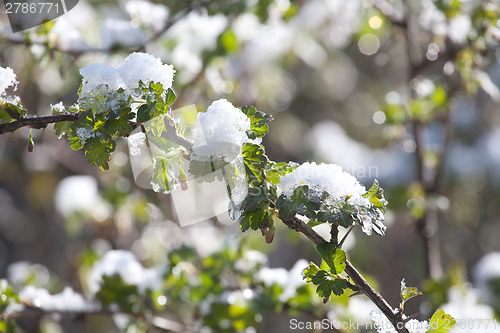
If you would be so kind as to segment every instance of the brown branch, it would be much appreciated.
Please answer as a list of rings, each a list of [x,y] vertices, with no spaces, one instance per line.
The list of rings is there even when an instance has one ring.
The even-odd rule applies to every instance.
[[[0,124],[0,135],[3,134],[16,131],[18,129],[24,127],[28,127],[32,128],[41,129],[45,128],[48,124],[61,122],[68,121],[77,121],[79,113],[69,113],[66,114],[39,117],[21,118],[13,122],[8,123]]]
[[[38,129],[44,129],[48,124],[69,121],[77,121],[80,111],[75,113],[71,113],[49,116],[22,118],[10,123],[0,124],[0,135],[6,133],[13,132],[22,127],[28,127]],[[170,126],[171,130],[167,130],[165,137],[168,140],[190,151],[192,148],[193,144],[182,136],[178,134],[174,123],[174,127]],[[129,122],[133,129],[134,129],[144,124],[141,123]]]
[[[345,271],[349,277],[353,280],[358,293],[364,294],[382,311],[398,332],[403,333],[409,333],[404,326],[404,322],[401,313],[395,312],[387,302],[364,278],[348,260],[346,260],[346,266]],[[327,242],[320,235],[305,223],[296,217],[289,219],[279,218],[291,229],[303,234],[316,245]]]

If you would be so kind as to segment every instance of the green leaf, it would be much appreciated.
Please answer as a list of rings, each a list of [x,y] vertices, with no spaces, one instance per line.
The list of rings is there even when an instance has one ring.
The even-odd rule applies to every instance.
[[[59,122],[54,124],[54,128],[56,135],[60,138],[64,135],[69,131],[71,126],[71,122],[67,121],[63,121],[65,122]]]
[[[404,306],[405,303],[410,299],[419,295],[423,295],[422,294],[421,290],[420,292],[417,287],[406,287],[404,280],[401,283],[401,289],[400,294],[402,302],[401,301],[400,308],[401,312],[403,312]]]
[[[319,296],[325,299],[328,299],[332,293],[338,296],[342,295],[347,287],[347,282],[343,279],[333,278],[333,279],[329,276],[325,276],[325,280],[322,281],[318,286],[316,291]],[[320,271],[316,276],[320,275],[325,271]]]
[[[451,330],[451,328],[455,325],[456,321],[454,318],[447,314],[442,310],[438,309],[433,315],[430,321],[429,327],[431,328],[425,332],[428,333],[445,333]]]
[[[317,245],[317,249],[323,258],[330,268],[333,274],[338,274],[342,273],[345,269],[346,265],[346,256],[344,251],[338,248],[337,249],[335,244],[325,242]]]
[[[132,130],[132,126],[130,125],[130,121],[135,117],[135,113],[131,112],[130,108],[124,108],[120,114],[117,118],[111,119],[106,120],[103,126],[104,128],[104,132],[112,136],[117,135],[125,136],[129,135]]]
[[[264,181],[264,171],[268,163],[268,159],[263,148],[259,145],[247,143],[243,146],[242,151],[246,172],[250,179],[250,181],[255,180],[260,184]]]
[[[102,275],[102,282],[99,290],[96,294],[96,298],[101,302],[103,308],[108,308],[112,303],[117,304],[120,310],[126,312],[138,312],[137,305],[142,306],[141,300],[137,286],[126,284],[119,275],[116,274],[111,276]]]
[[[153,157],[153,167],[154,165],[153,173],[151,177],[150,182],[153,186],[153,190],[157,192],[161,191],[164,192],[171,192],[175,187],[179,183],[174,173],[174,169],[172,163],[168,159],[161,157]]]
[[[253,230],[257,230],[263,227],[265,221],[271,221],[272,216],[268,210],[255,210],[257,211],[248,212],[243,214],[240,223],[240,227],[242,232],[244,232],[250,228]]]
[[[148,106],[147,104],[143,104],[138,108],[137,113],[137,118],[138,122],[142,123],[146,122],[150,119],[150,115],[149,111]]]
[[[205,161],[198,161],[191,158],[188,170],[190,174],[194,176],[196,181],[201,183],[202,182],[212,182],[216,179],[223,180],[224,176],[221,170],[226,167],[228,163],[221,160],[211,162]]]
[[[312,277],[320,270],[317,265],[316,265],[312,262],[310,262],[309,266],[304,269],[302,273],[303,277],[306,281],[306,282],[310,282],[312,281]]]
[[[25,109],[20,105],[16,105],[8,102],[1,108],[5,110],[5,112],[9,114],[9,116],[15,119],[19,119],[25,116],[27,113],[26,109]]]
[[[326,299],[330,297],[332,293],[338,296],[342,295],[347,287],[347,283],[344,279],[340,279],[335,277],[330,273],[324,270],[320,270],[315,264],[311,263],[303,272],[303,278],[306,279],[306,282],[311,283],[318,286],[316,292],[319,297]]]
[[[172,105],[175,101],[176,100],[176,96],[172,89],[170,88],[168,88],[166,96],[166,105]]]
[[[270,161],[268,165],[268,169],[266,171],[267,177],[267,181],[275,185],[278,185],[280,181],[280,178],[296,169],[298,166],[298,164],[294,162],[285,163],[285,162],[276,163]]]
[[[276,206],[280,212],[280,216],[286,219],[290,219],[297,213],[305,216],[312,219],[316,219],[316,211],[320,209],[322,204],[321,199],[312,199],[310,193],[308,185],[304,185],[296,188],[290,198],[283,194],[280,196],[276,202]]]
[[[78,136],[74,136],[76,137],[72,137],[70,141],[70,147],[74,150],[78,150],[83,148],[83,145],[81,141]]]
[[[0,123],[2,124],[9,123],[15,121],[15,119],[10,116],[6,111],[0,108]]]
[[[218,43],[219,41],[221,45],[222,45],[227,53],[231,53],[235,52],[239,50],[239,43],[237,38],[233,31],[230,29],[228,29],[222,33],[219,37]]]
[[[380,186],[377,180],[375,180],[371,188],[364,194],[363,193],[363,197],[368,198],[373,205],[378,208],[384,213],[385,211],[385,207],[387,206],[387,202],[384,197],[384,192],[382,188]]]
[[[272,116],[266,114],[260,111],[257,111],[255,107],[251,106],[244,106],[240,108],[242,112],[246,114],[248,118],[250,118],[251,123],[250,130],[246,132],[250,139],[254,139],[263,137],[268,132],[269,128],[267,123],[273,120]]]
[[[109,168],[108,162],[111,158],[110,154],[115,150],[116,142],[110,138],[102,140],[98,137],[94,137],[87,139],[83,147],[85,150],[85,154],[90,165],[98,165],[102,170],[108,170]]]
[[[257,188],[251,188],[246,198],[245,199],[244,209],[249,212],[253,211],[257,209],[261,209],[269,206],[268,203],[268,197],[267,197],[265,189]]]

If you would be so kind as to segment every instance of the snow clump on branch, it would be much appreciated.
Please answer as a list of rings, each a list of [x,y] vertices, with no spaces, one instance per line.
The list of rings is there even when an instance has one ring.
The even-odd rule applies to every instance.
[[[205,112],[198,114],[198,118],[193,131],[194,139],[193,154],[193,158],[202,161],[210,161],[211,158],[218,159],[224,159],[225,162],[230,162],[236,158],[241,152],[243,144],[251,141],[248,137],[246,133],[250,128],[250,119],[239,109],[235,107],[228,101],[223,98],[212,103]]]
[[[161,83],[165,92],[169,88],[171,88],[175,71],[173,65],[163,64],[160,59],[146,53],[134,52],[127,57],[121,64],[114,66],[97,63],[93,64],[81,69],[79,73],[83,76],[79,103],[82,108],[104,111],[109,108],[113,109],[117,107],[130,96],[136,99],[140,98],[141,93],[138,94],[139,80],[146,84],[152,82]],[[122,93],[118,92],[123,89]]]
[[[306,162],[290,173],[284,176],[280,180],[279,187],[287,197],[291,197],[295,189],[301,186],[307,185],[312,193],[313,199],[318,199],[322,197],[323,192],[327,192],[330,196],[328,204],[334,205],[344,201],[346,197],[350,197],[348,203],[357,206],[369,207],[370,203],[369,199],[362,196],[366,191],[365,187],[359,184],[358,180],[350,174],[342,170],[341,166],[333,164],[319,164]]]
[[[7,68],[0,67],[0,96],[4,94],[6,89],[11,86],[14,86],[14,89],[16,89],[18,83],[15,72],[9,67],[5,67]]]
[[[162,279],[162,273],[159,269],[151,268],[144,268],[137,259],[131,252],[123,250],[113,250],[108,252],[98,261],[94,265],[90,273],[89,280],[88,282],[90,291],[94,294],[99,291],[103,276],[108,276],[119,275],[124,282],[128,284],[137,286],[141,293],[147,289],[156,290],[161,287]]]

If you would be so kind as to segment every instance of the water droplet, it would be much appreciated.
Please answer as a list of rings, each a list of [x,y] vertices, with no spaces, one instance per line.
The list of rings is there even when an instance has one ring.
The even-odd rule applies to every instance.
[[[241,203],[237,205],[235,203],[232,199],[229,201],[228,208],[228,212],[229,216],[232,220],[236,220],[240,218],[242,213],[241,208],[242,204]]]
[[[165,194],[169,194],[173,191],[169,190],[166,190],[162,192]]]

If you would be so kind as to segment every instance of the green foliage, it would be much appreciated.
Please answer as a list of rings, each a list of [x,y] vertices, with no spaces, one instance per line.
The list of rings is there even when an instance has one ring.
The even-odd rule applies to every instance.
[[[4,280],[0,280],[0,313],[4,313],[5,311],[9,305],[15,303],[19,303],[19,298],[17,294],[8,283]]]
[[[24,109],[20,103],[14,104],[7,102],[5,102],[0,99],[0,123],[3,124],[12,122],[20,119],[24,117],[27,113],[26,109]]]
[[[244,232],[250,228],[253,230],[257,230],[263,228],[266,222],[269,224],[272,219],[272,212],[267,209],[257,209],[257,208],[252,211],[245,211],[242,215],[240,223],[240,227],[242,232]]]
[[[123,136],[127,136],[133,129],[130,123],[135,117],[135,114],[131,111],[130,107],[123,108],[119,114],[114,113],[110,113],[109,117],[106,121],[104,125],[104,133],[105,133],[111,136],[115,136],[118,135]]]
[[[342,295],[347,287],[347,283],[346,280],[335,275],[328,271],[321,269],[311,262],[309,266],[303,271],[303,277],[307,282],[312,284],[317,285],[316,293],[327,302],[332,293],[338,296]]]
[[[176,97],[172,89],[170,88],[165,92],[161,83],[150,82],[147,87],[141,81],[140,84],[143,93],[142,97],[146,101],[138,109],[137,114],[137,118],[138,122],[143,123],[147,122],[155,118],[160,117],[167,113],[171,104],[175,101]]]
[[[373,230],[380,235],[384,235],[386,228],[383,223],[383,216],[387,202],[384,198],[383,191],[379,186],[376,180],[374,184],[363,196],[369,199],[372,205],[368,207],[366,206],[354,205],[349,202],[350,197],[345,197],[343,201],[336,200],[332,203],[330,199],[330,195],[324,191],[320,197],[314,192],[309,189],[307,185],[299,186],[295,190],[290,198],[283,194],[277,199],[276,206],[280,212],[280,216],[288,220],[297,214],[305,216],[315,221],[313,224],[320,223],[335,223],[346,228],[356,223],[364,227],[364,221],[368,219],[371,224]]]
[[[160,191],[167,192],[167,193],[172,191],[178,183],[178,181],[174,171],[174,167],[169,159],[162,157],[153,157],[153,172],[151,176],[150,182],[153,186],[153,188],[156,192]]]
[[[242,151],[245,167],[249,181],[251,182],[256,181],[260,184],[264,181],[265,177],[264,172],[268,163],[268,159],[262,146],[254,144],[247,143],[242,146]]]
[[[87,140],[86,141],[83,147],[85,151],[85,155],[90,165],[98,165],[102,170],[108,170],[109,167],[108,163],[111,158],[111,154],[115,149],[116,144],[115,141],[105,136],[104,137],[100,136],[101,137],[94,137]]]
[[[216,179],[220,181],[224,179],[224,176],[221,170],[230,164],[221,159],[213,161],[200,161],[191,159],[189,163],[189,173],[194,176],[197,182],[212,182]]]
[[[266,114],[262,112],[257,110],[254,106],[245,106],[240,108],[243,113],[245,113],[251,122],[250,130],[246,132],[248,136],[251,139],[261,138],[268,133],[269,128],[267,123],[273,120],[272,116]]]
[[[267,181],[275,185],[279,185],[280,178],[296,169],[299,165],[297,163],[293,162],[287,162],[289,163],[281,162],[277,163],[272,161],[269,161],[267,170],[266,171],[267,177]]]
[[[114,275],[112,276],[102,276],[102,281],[100,289],[96,294],[96,299],[100,301],[104,308],[108,308],[112,304],[116,304],[121,311],[132,313],[139,313],[142,309],[142,303],[137,286],[126,284],[119,275]]]
[[[451,330],[457,321],[452,317],[444,312],[443,310],[439,309],[435,311],[435,312],[432,316],[429,325],[430,329],[425,332],[428,333],[445,333]]]
[[[346,256],[344,251],[336,247],[336,244],[326,243],[322,243],[317,245],[317,250],[321,255],[323,259],[328,265],[330,269],[333,274],[339,274],[343,272],[346,266]]]
[[[307,185],[303,185],[296,188],[290,198],[283,194],[280,196],[276,202],[276,206],[279,210],[279,216],[285,219],[290,219],[296,215],[297,213],[303,215],[312,219],[316,219],[316,211],[320,209],[322,204],[321,201],[314,197],[311,193]]]
[[[419,288],[415,287],[406,287],[406,286],[402,280],[401,292],[400,290],[401,302],[399,308],[401,313],[402,311],[403,313],[405,303],[412,298],[422,294],[423,293],[417,289]]]

